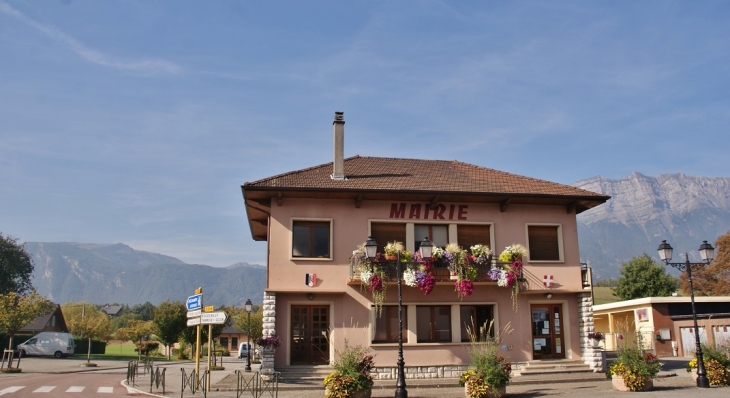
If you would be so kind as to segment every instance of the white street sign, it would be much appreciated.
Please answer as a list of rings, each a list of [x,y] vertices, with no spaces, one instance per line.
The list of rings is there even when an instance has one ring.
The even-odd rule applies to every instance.
[[[187,318],[191,318],[198,317],[201,315],[202,311],[199,309],[196,310],[187,312]]]
[[[191,318],[187,320],[187,326],[195,326],[201,324],[201,318],[197,317],[198,318]]]
[[[201,314],[201,324],[221,324],[225,323],[227,316],[225,312],[220,311],[218,312],[210,312]]]

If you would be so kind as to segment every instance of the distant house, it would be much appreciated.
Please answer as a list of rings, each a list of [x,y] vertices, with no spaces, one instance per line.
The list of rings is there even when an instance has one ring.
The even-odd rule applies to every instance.
[[[233,326],[227,325],[223,330],[218,338],[218,343],[228,350],[232,355],[236,355],[238,348],[239,342],[245,342],[247,338],[246,334],[242,331]],[[253,344],[253,341],[250,343]]]
[[[100,310],[106,314],[111,317],[116,317],[121,315],[122,314],[123,306],[119,305],[115,305],[111,306],[107,304],[107,305],[101,308]]]
[[[603,343],[606,350],[614,350],[621,347],[621,340],[634,336],[640,336],[644,349],[652,350],[659,356],[673,356],[673,348],[677,347],[677,356],[692,357],[695,351],[695,336],[690,297],[649,297],[598,305],[593,306],[594,330],[606,333],[606,339]],[[700,339],[702,344],[727,344],[730,340],[730,296],[716,296],[712,297],[695,297]]]
[[[20,329],[18,333],[21,334],[34,334],[42,332],[63,332],[68,333],[68,329],[60,306],[58,304],[55,310],[45,315],[38,317],[32,322]]]

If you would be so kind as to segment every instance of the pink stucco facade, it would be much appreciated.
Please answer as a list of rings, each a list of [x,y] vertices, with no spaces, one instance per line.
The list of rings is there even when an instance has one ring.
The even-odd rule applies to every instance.
[[[575,212],[568,213],[565,206],[518,204],[501,211],[499,203],[443,203],[443,212],[430,211],[426,219],[427,203],[395,201],[364,201],[357,206],[352,200],[324,199],[319,200],[288,198],[271,206],[269,222],[268,284],[265,291],[276,293],[276,329],[284,344],[276,351],[275,366],[292,365],[292,307],[319,305],[328,308],[327,327],[330,331],[329,358],[334,357],[334,350],[341,347],[346,338],[351,345],[358,344],[370,347],[378,365],[395,364],[397,359],[397,343],[373,343],[375,316],[371,296],[351,274],[349,263],[352,251],[366,240],[373,222],[394,222],[406,224],[406,250],[413,250],[413,226],[417,224],[448,225],[449,243],[458,243],[456,231],[460,225],[471,224],[489,225],[490,241],[486,242],[498,255],[505,246],[517,243],[529,248],[527,229],[528,225],[544,225],[557,226],[559,232],[560,260],[538,262],[525,258],[524,276],[528,280],[519,296],[519,307],[514,311],[509,288],[498,287],[496,282],[475,282],[474,294],[460,300],[455,292],[453,281],[439,281],[427,297],[419,289],[403,286],[403,304],[406,308],[408,331],[403,343],[406,366],[443,366],[468,364],[467,344],[460,340],[458,315],[460,306],[470,304],[492,306],[496,331],[511,325],[512,332],[502,336],[503,354],[515,362],[532,361],[534,345],[531,305],[559,306],[560,310],[561,338],[560,350],[565,358],[581,359],[581,323],[579,317],[580,297],[586,292],[581,275]],[[295,220],[324,221],[331,223],[331,256],[327,259],[298,259],[292,257],[292,225]],[[442,305],[451,307],[452,342],[420,343],[416,341],[416,307],[420,305]],[[396,283],[391,281],[387,289],[385,304],[397,304]],[[317,274],[316,286],[305,285],[306,274]],[[553,284],[550,288],[543,285],[544,275],[552,275]],[[394,207],[399,210],[404,203],[407,210],[403,213],[393,212]]]

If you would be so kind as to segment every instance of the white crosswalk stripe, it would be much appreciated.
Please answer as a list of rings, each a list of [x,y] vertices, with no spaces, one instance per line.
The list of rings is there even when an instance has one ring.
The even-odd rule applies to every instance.
[[[0,390],[0,396],[7,394],[16,392],[24,388],[26,386],[10,386],[12,387],[8,387],[2,390]]]
[[[26,387],[27,386],[12,386],[0,390],[0,396],[9,395],[15,393]],[[46,393],[51,392],[58,386],[41,386],[34,390],[33,393]],[[71,386],[64,392],[71,393],[79,393],[84,391],[87,386]],[[96,392],[104,394],[114,392],[114,387],[106,386],[98,387]],[[128,390],[128,392],[135,392],[132,390]],[[57,396],[57,394],[53,396]]]

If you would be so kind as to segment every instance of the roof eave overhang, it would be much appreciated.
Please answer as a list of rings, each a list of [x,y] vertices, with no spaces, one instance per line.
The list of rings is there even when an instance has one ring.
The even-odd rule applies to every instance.
[[[578,214],[606,202],[611,197],[604,195],[564,195],[513,193],[495,193],[452,191],[427,191],[392,189],[340,189],[326,188],[276,187],[243,185],[242,190],[248,219],[253,239],[259,241],[267,241],[268,217],[273,203],[281,203],[287,198],[310,199],[349,199],[359,202],[363,200],[381,200],[437,202],[451,202],[517,204],[546,205],[565,206],[568,211]]]

